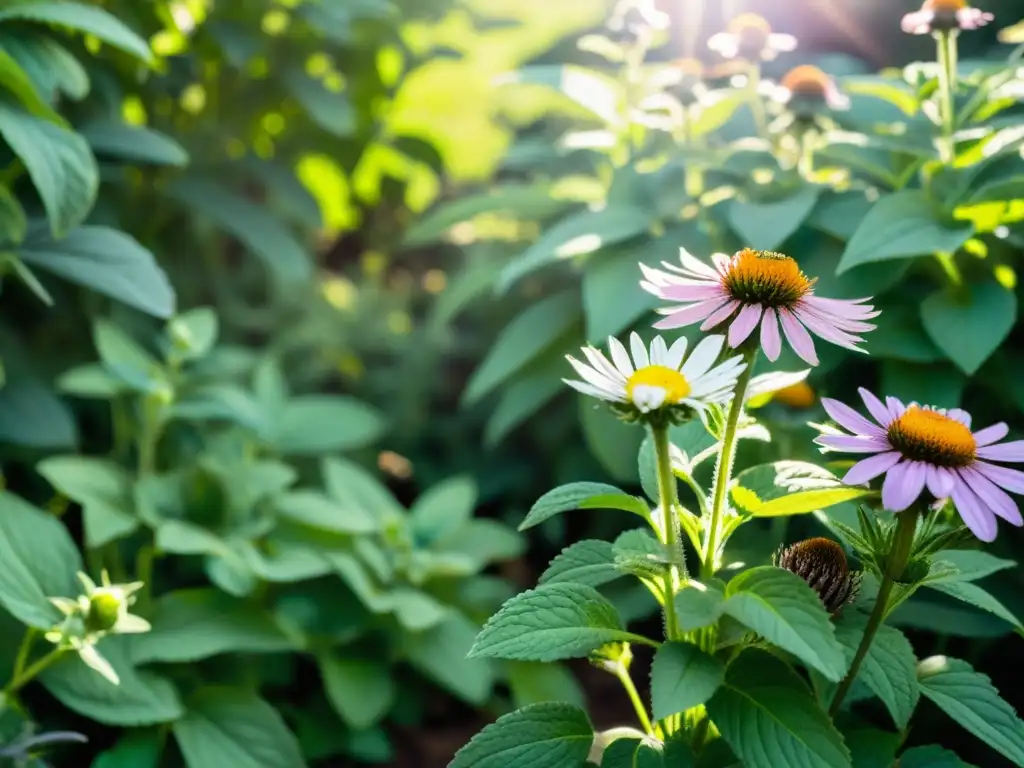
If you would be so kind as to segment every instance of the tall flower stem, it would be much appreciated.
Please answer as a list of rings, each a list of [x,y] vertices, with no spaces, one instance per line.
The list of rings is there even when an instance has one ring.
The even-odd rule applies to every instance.
[[[854,681],[875,637],[888,612],[889,600],[897,579],[901,577],[911,554],[916,527],[917,517],[917,508],[911,508],[897,515],[897,523],[889,553],[886,558],[883,578],[875,604],[847,675],[836,690],[829,708],[829,715],[834,716],[837,712]]]
[[[940,148],[940,155],[943,162],[949,163],[953,161],[955,152],[953,136],[955,131],[955,92],[957,77],[958,57],[957,36],[955,31],[940,31],[935,34],[937,45],[937,59],[939,66],[939,76],[940,107],[942,126],[942,140]]]
[[[58,647],[52,650],[19,674],[15,675],[3,690],[4,694],[9,695],[14,694],[29,682],[48,668],[65,654],[66,649]]]
[[[615,666],[615,675],[623,686],[627,693],[633,705],[639,720],[646,733],[653,736],[654,732],[653,725],[648,715],[644,704],[633,682],[628,670],[624,664],[620,662]]]
[[[678,626],[674,601],[677,588],[676,565],[681,551],[679,541],[679,524],[676,515],[678,500],[676,480],[672,469],[668,428],[667,424],[651,425],[651,429],[655,450],[659,498],[662,514],[662,525],[664,529],[664,539],[669,561],[665,572],[664,591],[665,595],[664,604],[666,640],[678,640]]]
[[[744,354],[746,366],[738,379],[728,415],[715,473],[715,486],[713,491],[711,513],[703,555],[702,578],[707,579],[714,575],[717,551],[720,544],[721,529],[727,500],[727,493],[732,474],[738,440],[737,436],[739,419],[743,409],[749,384],[752,377],[757,348],[755,347]]]

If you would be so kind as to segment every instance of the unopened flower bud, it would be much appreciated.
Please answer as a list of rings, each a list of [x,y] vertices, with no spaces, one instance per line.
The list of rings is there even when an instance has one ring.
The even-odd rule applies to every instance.
[[[99,591],[89,598],[89,607],[85,619],[85,628],[89,633],[107,632],[114,628],[118,621],[121,611],[123,600],[119,595],[109,591]]]

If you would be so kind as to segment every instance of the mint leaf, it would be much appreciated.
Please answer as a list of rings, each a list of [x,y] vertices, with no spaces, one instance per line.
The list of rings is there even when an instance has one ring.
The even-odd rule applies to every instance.
[[[1016,566],[1016,561],[999,558],[981,550],[949,550],[939,553],[934,557],[928,578],[928,584],[947,582],[968,582],[981,579],[1000,571]]]
[[[936,745],[929,745],[909,749],[900,755],[899,768],[973,768],[975,767],[961,760],[955,753]]]
[[[582,765],[588,756],[593,739],[593,730],[585,712],[577,707],[560,703],[542,703],[529,706],[505,715],[486,727],[456,754],[448,768],[510,768],[521,766],[532,768],[568,768]]]
[[[675,600],[677,621],[681,629],[686,632],[712,625],[716,623],[723,613],[725,597],[719,582],[706,585],[696,582],[692,582],[676,594]]]
[[[991,613],[1007,622],[1020,632],[1024,632],[1024,627],[1018,619],[998,600],[984,589],[972,583],[964,582],[943,582],[941,583],[927,583],[926,586]]]
[[[637,640],[646,641],[624,630],[619,616],[613,605],[593,588],[585,585],[566,583],[548,585],[524,592],[507,601],[497,614],[491,617],[481,631],[469,653],[469,658],[484,657],[518,660],[549,661],[585,656],[595,649],[609,642]]]
[[[608,508],[633,512],[646,520],[649,514],[649,509],[646,503],[637,497],[631,496],[613,486],[601,483],[585,482],[577,482],[558,487],[544,494],[533,506],[525,519],[518,527],[521,531],[539,524],[565,511],[581,509]]]
[[[845,672],[847,665],[842,647],[835,638],[834,629],[818,595],[798,576],[780,568],[763,566],[747,570],[728,582],[724,612],[776,645],[792,653],[832,681],[839,681]]]
[[[651,667],[651,691],[653,718],[658,720],[707,702],[724,680],[725,668],[721,661],[708,654],[693,644],[682,642],[670,642],[661,646],[656,654]]]
[[[582,540],[568,547],[555,557],[539,579],[539,585],[571,582],[596,587],[614,580],[624,575],[615,568],[613,545],[609,542],[598,540]]]
[[[922,693],[954,720],[977,737],[1018,765],[1024,765],[1024,726],[1013,707],[1003,700],[987,676],[975,671],[967,662],[942,656],[934,656],[922,661],[918,666],[917,673]]]

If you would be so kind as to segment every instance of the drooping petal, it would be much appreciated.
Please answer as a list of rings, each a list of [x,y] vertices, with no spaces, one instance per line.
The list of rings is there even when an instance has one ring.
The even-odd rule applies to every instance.
[[[955,507],[966,525],[979,539],[985,542],[991,542],[996,538],[997,530],[996,518],[993,512],[987,510],[965,481],[958,477],[951,494]]]
[[[737,300],[729,301],[718,309],[709,315],[699,328],[703,331],[707,331],[726,321],[733,313],[737,309],[741,306],[741,302]]]
[[[1024,472],[1017,470],[988,463],[984,461],[976,461],[972,466],[997,485],[1007,490],[1020,494],[1024,494]]]
[[[599,389],[614,392],[618,387],[615,382],[611,380],[595,369],[580,362],[571,356],[565,356],[568,361],[584,381]]]
[[[798,356],[810,365],[817,366],[819,362],[811,336],[795,316],[787,310],[783,309],[779,311],[783,330],[788,341]]]
[[[781,353],[781,338],[777,311],[773,308],[767,308],[762,319],[761,330],[761,345],[766,357],[769,361],[774,362],[778,359]]]
[[[856,434],[876,436],[884,435],[882,428],[874,424],[849,406],[831,398],[822,398],[821,403],[828,415],[841,426],[847,430]]]
[[[887,474],[882,489],[882,498],[883,506],[890,511],[897,512],[903,511],[913,503],[920,495],[924,488],[926,477],[926,469],[924,463],[913,461],[904,461],[892,468]]]
[[[902,457],[897,451],[889,451],[862,460],[853,465],[843,478],[843,482],[848,485],[861,485],[868,482],[889,470],[899,462]]]
[[[1008,434],[1009,428],[1005,423],[1001,422],[992,425],[976,432],[973,435],[975,442],[978,447],[988,446],[1002,439]]]
[[[733,303],[727,300],[712,299],[669,312],[665,318],[655,323],[654,328],[665,330],[680,328],[702,321],[725,306]]]
[[[751,335],[760,320],[763,309],[759,304],[746,304],[740,311],[730,326],[728,333],[728,342],[730,347],[736,348]]]
[[[907,410],[907,406],[897,398],[892,396],[886,396],[886,404],[892,419],[895,420],[904,414]]]
[[[926,480],[929,491],[938,499],[948,497],[955,482],[955,477],[952,470],[945,468],[929,464],[927,467],[927,476]]]
[[[700,283],[688,285],[670,285],[660,289],[659,296],[663,299],[688,303],[698,301],[704,301],[719,298],[725,301],[728,297],[724,293],[720,285],[716,283]]]
[[[935,18],[934,12],[927,10],[920,10],[903,16],[901,22],[901,28],[905,33],[919,35],[928,34],[931,30],[931,26]]]
[[[698,274],[711,280],[718,281],[720,276],[716,270],[691,254],[683,248],[680,248],[680,262],[686,268]]]
[[[600,373],[620,385],[624,385],[628,377],[633,371],[628,374],[620,370],[607,359],[604,354],[592,347],[583,347],[581,351],[587,359],[591,366]]]
[[[980,447],[976,451],[977,456],[988,460],[1004,462],[1019,462],[1024,461],[1024,440],[1018,440],[1009,442]]]
[[[620,398],[615,397],[612,393],[605,391],[587,383],[568,379],[561,379],[564,383],[582,394],[606,401],[616,401]]]
[[[959,476],[966,482],[981,501],[999,517],[1018,527],[1024,525],[1024,520],[1016,504],[1008,494],[989,480],[979,472],[971,467],[966,467],[958,470]]]

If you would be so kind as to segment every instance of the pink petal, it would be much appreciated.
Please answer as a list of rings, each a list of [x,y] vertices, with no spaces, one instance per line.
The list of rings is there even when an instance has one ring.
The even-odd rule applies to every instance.
[[[850,485],[860,485],[866,483],[889,470],[899,462],[902,457],[900,453],[893,451],[889,451],[862,460],[853,465],[843,478],[843,483]]]
[[[818,444],[834,450],[855,453],[873,453],[891,450],[891,445],[885,440],[879,437],[866,436],[828,435],[822,435],[814,440]]]
[[[877,317],[881,312],[870,305],[862,305],[862,303],[870,300],[870,298],[851,300],[844,300],[821,297],[812,293],[804,297],[802,303],[809,306],[817,311],[851,320],[863,320]]]
[[[995,465],[982,461],[977,461],[971,466],[997,485],[1015,493],[1024,493],[1024,472],[1009,468]]]
[[[688,285],[678,284],[668,286],[660,290],[660,297],[664,299],[683,302],[704,301],[710,299],[719,299],[723,301],[728,299],[720,285],[716,283],[705,283]]]
[[[987,446],[1000,440],[1008,434],[1009,430],[1008,426],[1004,423],[1000,422],[975,432],[973,436],[978,447]]]
[[[728,337],[729,346],[735,348],[748,338],[760,321],[764,307],[757,304],[746,304],[741,310],[729,328]]]
[[[967,527],[982,541],[991,542],[996,538],[997,528],[995,515],[984,508],[980,501],[967,484],[958,477],[951,495],[956,508]]]
[[[905,33],[918,35],[928,33],[934,20],[935,16],[934,11],[923,10],[907,14],[902,17],[901,24],[901,28]]]
[[[653,327],[657,329],[671,329],[684,327],[703,320],[714,313],[721,305],[720,301],[716,299],[698,303],[672,313],[662,320],[655,323]]]
[[[695,257],[686,250],[681,248],[680,251],[680,262],[683,267],[710,280],[718,281],[720,275],[712,267]]]
[[[735,310],[741,306],[741,302],[737,300],[733,300],[728,302],[709,316],[699,328],[703,331],[707,331],[726,321],[732,315]]]
[[[728,268],[732,261],[732,257],[721,253],[712,254],[711,259],[718,274],[723,276],[727,273]]]
[[[825,410],[834,421],[847,430],[856,434],[879,436],[884,434],[881,428],[870,421],[845,404],[831,398],[822,398],[821,402]]]
[[[813,366],[819,365],[819,361],[815,351],[813,341],[807,331],[789,310],[783,309],[779,311],[781,319],[783,330],[788,341],[794,350],[804,361]]]
[[[888,426],[893,418],[885,406],[873,393],[862,387],[857,390],[870,413],[883,428]]]
[[[967,482],[973,492],[997,515],[1011,524],[1020,527],[1024,524],[1024,520],[1016,504],[1010,496],[970,466],[959,470],[958,474]]]
[[[976,452],[977,456],[986,459],[1005,462],[1015,462],[1024,461],[1024,440],[1019,440],[979,448]]]
[[[929,491],[938,499],[948,497],[955,482],[955,477],[951,470],[933,465],[927,465],[927,472],[926,481]]]
[[[962,409],[957,408],[946,410],[945,415],[950,418],[963,424],[969,428],[971,425],[971,415]]]
[[[893,512],[899,512],[910,506],[920,495],[924,488],[926,476],[926,468],[923,463],[914,461],[905,461],[890,469],[883,483],[882,492],[882,501],[885,508]]]
[[[796,309],[794,313],[798,320],[818,336],[834,344],[857,351],[856,343],[863,340],[840,331],[835,326],[813,314]]]
[[[896,398],[891,396],[886,396],[886,404],[892,419],[894,420],[906,413],[907,407],[903,402]]]
[[[778,316],[775,308],[766,308],[761,326],[761,345],[767,359],[772,362],[775,362],[781,354],[781,338],[778,321]]]

